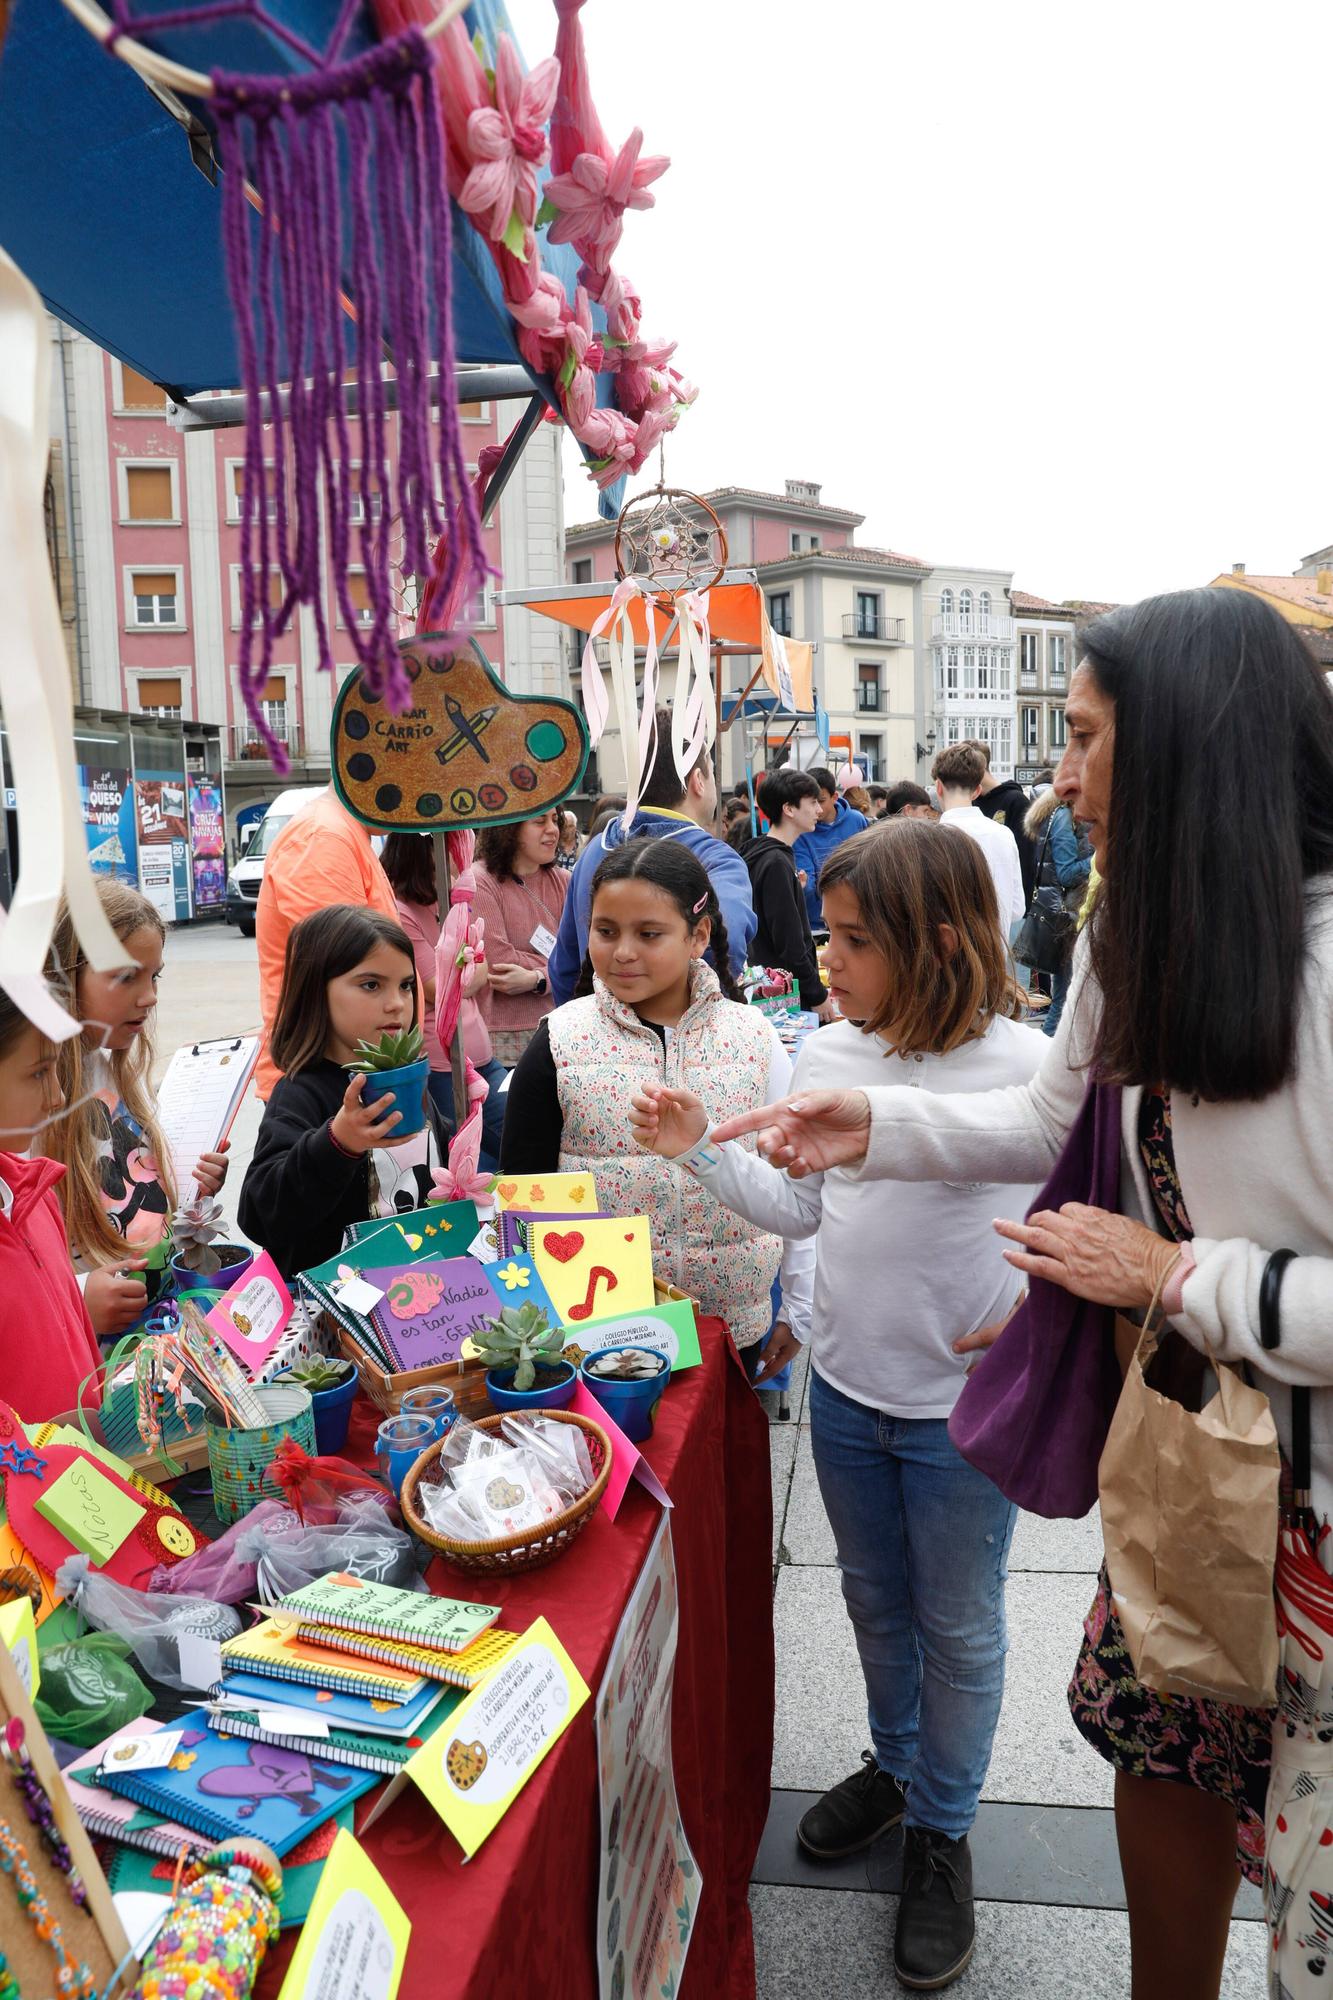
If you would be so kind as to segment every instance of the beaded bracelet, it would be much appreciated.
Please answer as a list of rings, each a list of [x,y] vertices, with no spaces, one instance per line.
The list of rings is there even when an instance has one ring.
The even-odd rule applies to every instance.
[[[98,1981],[87,1963],[77,1961],[65,1945],[61,1928],[39,1888],[24,1847],[7,1823],[0,1818],[0,1871],[13,1879],[20,1907],[24,1910],[39,1939],[48,1944],[57,1962],[56,1983],[60,2000],[92,2000],[98,1991]]]
[[[8,1721],[3,1735],[4,1752],[13,1772],[14,1784],[23,1797],[29,1820],[36,1826],[56,1866],[67,1879],[71,1898],[76,1907],[86,1908],[86,1889],[55,1819],[54,1809],[26,1748],[23,1720],[16,1716]]]

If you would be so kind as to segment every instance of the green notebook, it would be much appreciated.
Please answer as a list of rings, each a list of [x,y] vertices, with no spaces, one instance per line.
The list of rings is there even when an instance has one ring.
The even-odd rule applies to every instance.
[[[450,1654],[459,1653],[493,1625],[500,1614],[500,1607],[450,1599],[367,1580],[344,1573],[331,1573],[282,1598],[271,1610],[275,1618],[294,1617],[300,1622],[301,1636],[319,1643],[322,1627],[333,1627],[391,1641],[397,1641]]]
[[[367,1734],[330,1727],[327,1738],[313,1739],[260,1727],[257,1711],[211,1710],[211,1718],[217,1732],[300,1752],[316,1751],[322,1759],[389,1776],[396,1774],[451,1715],[469,1690],[449,1687],[441,1701],[432,1708],[419,1733],[400,1738]]]
[[[348,1805],[318,1827],[284,1858],[282,1866],[283,1889],[280,1904],[280,1925],[283,1930],[302,1925],[308,1916],[328,1854],[339,1829],[354,1830],[354,1808]],[[120,1845],[113,1858],[107,1875],[113,1894],[134,1891],[171,1896],[176,1870],[176,1859]]]

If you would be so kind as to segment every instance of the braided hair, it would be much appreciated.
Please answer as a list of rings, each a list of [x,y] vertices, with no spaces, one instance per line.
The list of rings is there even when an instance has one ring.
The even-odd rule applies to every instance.
[[[724,996],[732,1001],[743,1002],[743,994],[731,971],[728,934],[714,883],[697,855],[678,838],[635,836],[610,851],[597,868],[591,885],[590,912],[599,888],[606,884],[632,879],[643,880],[667,895],[674,903],[690,932],[706,919],[710,926],[709,956]],[[586,952],[575,997],[583,997],[594,991],[590,952]]]

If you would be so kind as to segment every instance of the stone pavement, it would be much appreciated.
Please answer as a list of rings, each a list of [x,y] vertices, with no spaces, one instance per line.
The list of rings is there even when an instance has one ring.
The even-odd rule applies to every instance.
[[[1068,1715],[1065,1693],[1101,1556],[1096,1514],[1081,1522],[1049,1522],[1025,1514],[1015,1530],[1007,1596],[1010,1642],[1004,1705],[973,1842],[979,1944],[972,1965],[950,1992],[973,2000],[1123,2000],[1129,1993],[1128,1930],[1114,1837],[1111,1772],[1080,1739]],[[901,1836],[892,1834],[867,1853],[824,1868],[802,1856],[794,1826],[815,1795],[856,1768],[868,1741],[863,1684],[851,1629],[843,1608],[832,1535],[819,1497],[805,1407],[808,1367],[802,1360],[791,1393],[791,1422],[776,1422],[777,1397],[767,1394],[773,1482],[777,1707],[769,1821],[751,1882],[760,2000],[818,2000],[900,1993],[890,1965]],[[1244,1886],[1238,1898],[1222,1992],[1225,2000],[1259,2000],[1264,1991],[1265,1943],[1258,1892]]]
[[[974,1841],[979,1945],[973,1964],[952,1991],[966,2000],[1121,2000],[1128,1994],[1128,1936],[1112,1821],[1110,1772],[1075,1733],[1063,1698],[1100,1557],[1098,1521],[1050,1523],[1025,1515],[1014,1536],[1008,1594],[1010,1638],[1006,1697]],[[805,1418],[806,1364],[800,1363],[791,1395],[792,1421],[771,1424],[778,1697],[770,1816],[751,1891],[758,1965],[758,2000],[831,2000],[899,1993],[890,1965],[899,1841],[892,1835],[867,1854],[823,1869],[801,1857],[794,1826],[813,1795],[856,1768],[868,1740],[863,1686],[851,1631],[843,1610],[832,1540],[820,1501]],[[159,1001],[159,1068],[186,1037],[239,1033],[258,1024],[256,945],[221,924],[172,934]],[[1225,2000],[1259,2000],[1264,1990],[1264,1939],[1257,1892],[1241,1889],[1222,1992]],[[251,1094],[232,1133],[233,1169],[222,1199],[231,1220],[261,1111]],[[763,1398],[776,1420],[777,1398]]]

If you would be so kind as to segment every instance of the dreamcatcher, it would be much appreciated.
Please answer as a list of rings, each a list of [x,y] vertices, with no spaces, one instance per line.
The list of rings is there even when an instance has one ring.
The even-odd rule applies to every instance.
[[[673,758],[683,785],[702,753],[715,745],[717,722],[710,666],[709,591],[724,577],[728,543],[720,519],[704,499],[660,481],[656,488],[627,502],[618,519],[614,546],[618,580],[610,604],[592,626],[582,659],[582,696],[593,746],[600,740],[614,703],[624,752],[627,804],[622,824],[631,826],[645,776],[655,759],[660,656],[676,634],[678,659],[671,727]],[[645,654],[641,694],[636,691],[635,611],[643,619]],[[606,638],[612,691],[609,698],[596,644]],[[669,620],[659,642],[657,627],[659,614]]]

